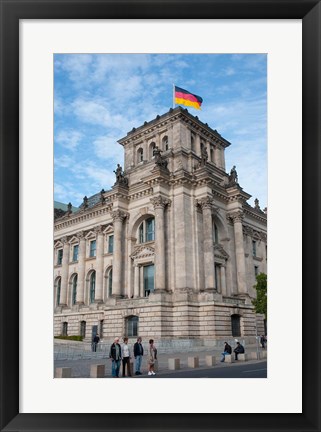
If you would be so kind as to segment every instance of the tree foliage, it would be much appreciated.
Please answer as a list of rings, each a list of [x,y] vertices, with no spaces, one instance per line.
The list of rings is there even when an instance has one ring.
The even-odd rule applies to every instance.
[[[255,308],[256,313],[264,314],[266,320],[267,318],[267,276],[265,273],[261,273],[256,276],[256,285],[254,285],[254,289],[256,289],[257,295],[256,299],[252,300],[252,302]]]

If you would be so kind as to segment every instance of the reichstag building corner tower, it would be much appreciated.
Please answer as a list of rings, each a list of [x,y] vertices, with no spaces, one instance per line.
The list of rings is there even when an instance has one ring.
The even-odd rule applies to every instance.
[[[111,341],[116,336],[128,336],[133,339],[140,335],[145,341],[151,337],[156,340],[158,346],[176,344],[212,344],[236,336],[247,338],[264,333],[263,316],[255,313],[251,300],[257,295],[254,288],[256,274],[267,271],[267,216],[256,199],[254,208],[246,202],[251,197],[239,184],[235,167],[227,174],[225,167],[225,151],[231,144],[219,134],[180,106],[130,131],[118,142],[124,149],[124,166],[118,165],[115,169],[116,181],[111,190],[100,192],[84,201],[77,211],[72,211],[71,203],[65,213],[54,221],[54,335],[81,335],[88,341],[96,330],[104,341]]]

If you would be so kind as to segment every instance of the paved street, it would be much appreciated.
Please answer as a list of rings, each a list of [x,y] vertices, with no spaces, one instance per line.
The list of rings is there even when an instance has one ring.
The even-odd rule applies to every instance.
[[[142,365],[142,369],[143,375],[132,378],[138,378],[267,378],[267,360],[262,358],[264,353],[260,352],[261,360],[249,360],[245,362],[237,362],[230,364],[220,362],[220,349],[203,350],[196,353],[160,353],[158,357],[158,370],[156,376],[150,377],[147,374],[147,358],[145,355]],[[105,355],[102,356],[98,353],[88,353],[92,357],[71,360],[65,359],[55,360],[54,365],[55,368],[64,367],[72,367],[72,377],[77,378],[89,378],[91,365],[101,364],[105,365],[105,378],[111,378],[111,360]],[[168,358],[180,358],[180,369],[174,371],[168,369]],[[189,368],[187,362],[188,357],[199,356],[199,367],[195,369]],[[216,359],[216,364],[210,367],[205,364],[205,355],[215,355]],[[252,346],[247,351],[248,353],[257,349]]]

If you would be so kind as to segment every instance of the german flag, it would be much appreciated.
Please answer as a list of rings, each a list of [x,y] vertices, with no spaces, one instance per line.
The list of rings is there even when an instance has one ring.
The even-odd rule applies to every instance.
[[[190,93],[190,92],[179,87],[175,86],[174,89],[174,94],[175,104],[190,106],[196,109],[200,109],[202,104],[203,100],[200,96]]]

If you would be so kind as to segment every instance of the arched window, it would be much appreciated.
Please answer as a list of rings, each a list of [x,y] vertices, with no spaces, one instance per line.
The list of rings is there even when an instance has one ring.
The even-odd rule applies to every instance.
[[[147,219],[143,221],[139,227],[139,243],[149,242],[150,241],[154,241],[155,239],[155,221],[153,217]]]
[[[162,140],[162,147],[164,151],[170,150],[169,149],[168,137],[166,136],[164,136]]]
[[[136,316],[128,316],[126,320],[126,333],[128,337],[133,337],[138,336],[138,326],[139,318]]]
[[[240,315],[236,314],[232,315],[231,316],[231,322],[232,332],[232,336],[235,337],[241,336],[240,321]]]
[[[108,288],[108,297],[111,297],[112,295],[112,268],[111,268],[108,274],[108,280],[107,278]]]
[[[91,304],[94,303],[95,299],[95,292],[96,276],[96,272],[92,272],[90,276],[90,284],[89,297],[89,301]]]
[[[214,243],[217,244],[219,243],[219,235],[218,228],[215,222],[213,222],[213,231]]]
[[[154,156],[154,150],[156,146],[156,144],[157,143],[154,142],[150,143],[149,150],[149,159],[152,159]]]
[[[139,163],[143,161],[144,159],[143,153],[143,149],[141,148],[139,148],[137,152],[137,163]]]
[[[72,282],[72,305],[74,305],[76,304],[77,294],[77,289],[78,275],[76,274],[73,279]]]
[[[60,304],[61,288],[61,278],[58,278],[57,282],[56,291],[56,305],[59,306]]]

